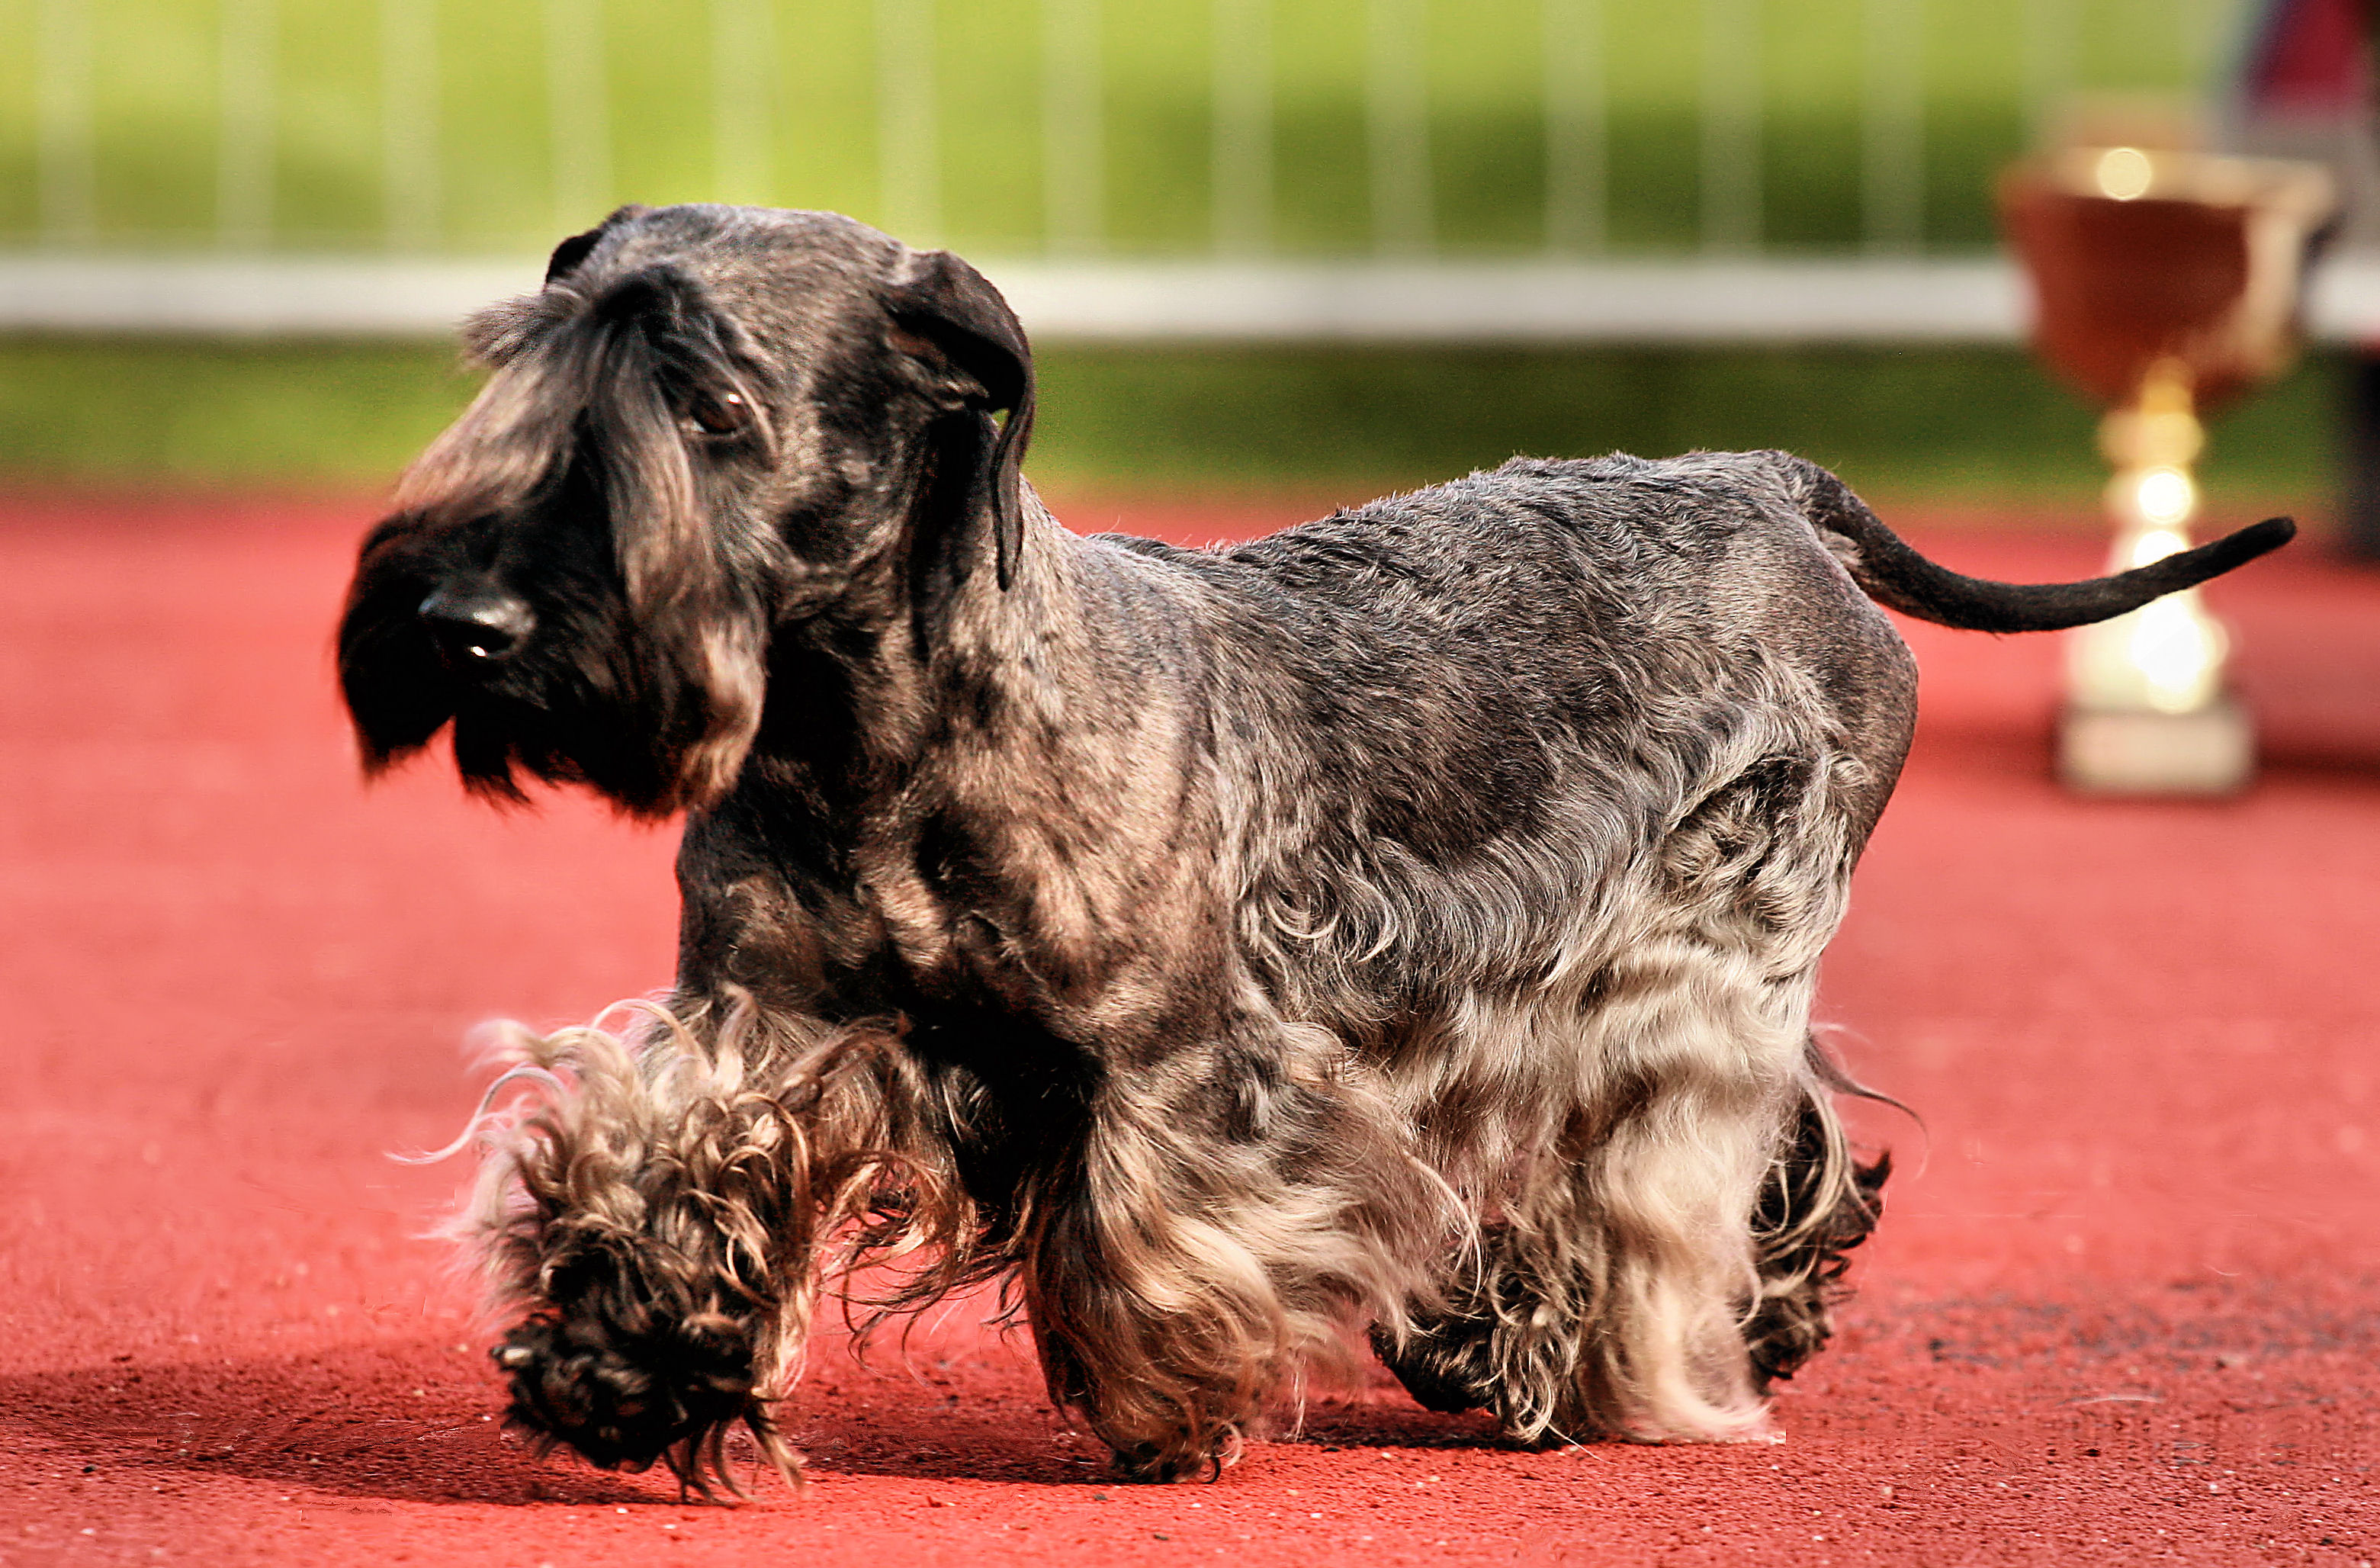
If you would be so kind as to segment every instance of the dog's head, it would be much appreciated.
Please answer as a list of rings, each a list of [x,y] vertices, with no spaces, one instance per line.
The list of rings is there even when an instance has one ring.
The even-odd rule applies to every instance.
[[[556,249],[540,292],[485,310],[466,327],[470,351],[492,374],[472,407],[407,472],[392,515],[367,540],[339,635],[341,683],[370,772],[420,750],[449,723],[465,784],[488,796],[518,798],[521,776],[587,784],[635,815],[658,816],[715,801],[735,781],[762,725],[771,648],[788,626],[830,622],[845,640],[893,625],[914,603],[973,580],[1008,585],[1018,566],[1027,498],[1019,469],[1033,416],[1033,370],[1023,330],[991,285],[948,252],[914,252],[875,231],[832,214],[714,207],[628,208]]]

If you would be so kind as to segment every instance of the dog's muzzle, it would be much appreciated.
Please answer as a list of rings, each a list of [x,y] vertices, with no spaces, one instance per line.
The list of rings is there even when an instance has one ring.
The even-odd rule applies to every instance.
[[[482,587],[468,589],[443,588],[431,593],[419,605],[418,615],[431,634],[449,668],[459,673],[488,669],[505,661],[524,646],[535,628],[535,616],[527,602],[499,590]]]

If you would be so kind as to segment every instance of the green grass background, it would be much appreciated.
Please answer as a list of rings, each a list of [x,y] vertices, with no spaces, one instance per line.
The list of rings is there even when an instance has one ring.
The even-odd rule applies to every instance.
[[[762,0],[772,45],[762,55],[773,103],[757,186],[729,188],[718,143],[716,0],[421,0],[435,19],[435,90],[416,102],[387,91],[375,0],[278,0],[267,119],[275,151],[272,243],[283,249],[358,249],[388,242],[383,154],[388,116],[426,128],[437,151],[433,246],[455,252],[539,251],[618,201],[733,200],[832,208],[880,222],[878,0]],[[1609,234],[1620,249],[1679,249],[1697,242],[1699,118],[1709,9],[1693,0],[1423,0],[1431,191],[1440,248],[1459,251],[1526,250],[1543,243],[1546,6],[1586,6],[1600,14],[1609,132]],[[2023,146],[2028,9],[2071,18],[2061,55],[2070,86],[2095,91],[2200,91],[2238,0],[1911,0],[1920,17],[1926,240],[1939,248],[1989,243],[1988,176]],[[226,0],[79,0],[89,8],[98,242],[112,246],[208,243],[217,224]],[[1106,245],[1119,252],[1173,252],[1208,246],[1215,0],[1099,0]],[[994,254],[1035,253],[1044,241],[1043,0],[939,0],[931,70],[943,233],[926,237]],[[1766,240],[1787,247],[1839,248],[1860,239],[1860,115],[1869,91],[1864,0],[1748,0],[1751,33],[1722,42],[1756,79]],[[1276,242],[1291,253],[1361,250],[1371,241],[1364,105],[1369,0],[1271,0]],[[547,18],[600,12],[609,186],[573,211],[557,208]],[[0,0],[0,246],[39,233],[39,119],[48,0]]]

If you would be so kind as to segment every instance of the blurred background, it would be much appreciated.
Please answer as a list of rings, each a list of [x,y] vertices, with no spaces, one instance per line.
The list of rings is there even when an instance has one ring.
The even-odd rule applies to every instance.
[[[18,484],[265,486],[347,492],[384,481],[468,395],[450,348],[453,320],[484,300],[534,286],[544,250],[622,201],[729,201],[833,209],[970,256],[1009,291],[1041,346],[1046,390],[1034,474],[1057,491],[1332,494],[1429,480],[1512,455],[1781,444],[1832,465],[1873,493],[2093,519],[2095,412],[2027,360],[2022,286],[1996,249],[1993,174],[2081,115],[2154,115],[2218,144],[2275,146],[2334,162],[2354,190],[2373,183],[2357,0],[0,0],[0,478]],[[2331,510],[2349,347],[2379,315],[2351,232],[2318,278],[2313,326],[2326,347],[2217,425],[2203,476],[2217,504]]]

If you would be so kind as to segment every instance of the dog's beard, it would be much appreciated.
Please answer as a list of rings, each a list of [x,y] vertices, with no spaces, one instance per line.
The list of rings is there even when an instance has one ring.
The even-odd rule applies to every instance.
[[[455,764],[468,789],[509,803],[525,799],[524,778],[590,787],[633,815],[656,818],[714,802],[734,784],[758,730],[765,685],[764,634],[755,615],[712,616],[676,629],[635,622],[621,606],[540,604],[538,642],[486,675],[452,671],[419,622],[417,608],[430,587],[419,579],[361,585],[341,632],[341,684],[370,771],[379,772],[422,749],[451,723]]]
[[[715,802],[735,784],[758,728],[764,676],[758,650],[738,646],[752,639],[714,628],[687,640],[692,646],[657,647],[645,636],[629,637],[603,650],[586,649],[559,669],[524,669],[458,691],[453,723],[455,762],[466,786],[492,798],[519,799],[521,774],[549,783],[585,784],[636,816],[657,818]]]

